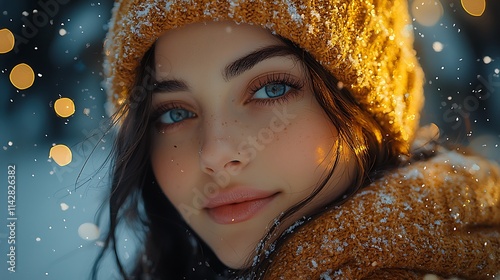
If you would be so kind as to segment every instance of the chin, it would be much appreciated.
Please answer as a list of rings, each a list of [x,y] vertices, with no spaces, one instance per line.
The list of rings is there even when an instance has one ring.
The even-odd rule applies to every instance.
[[[253,250],[249,252],[245,255],[244,256],[237,254],[235,248],[228,248],[226,249],[231,251],[227,252],[215,252],[219,260],[226,266],[232,269],[244,269],[250,266],[251,264],[251,258],[250,253],[254,251]]]

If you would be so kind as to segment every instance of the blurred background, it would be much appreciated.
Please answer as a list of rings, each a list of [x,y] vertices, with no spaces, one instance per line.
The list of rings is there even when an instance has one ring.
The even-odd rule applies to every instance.
[[[102,47],[113,1],[41,0],[0,1],[0,183],[0,279],[87,279],[93,260],[102,244],[100,238],[104,230],[96,226],[96,213],[105,199],[109,181],[106,160],[110,150],[112,138],[107,132],[106,95],[102,87]],[[416,39],[415,46],[426,75],[426,101],[421,124],[435,123],[440,128],[441,142],[466,145],[478,153],[500,162],[500,66],[500,1],[468,0],[456,1],[414,0],[409,2],[410,11],[414,19],[412,25]],[[131,259],[135,249],[133,234],[123,230],[119,246],[122,260]],[[8,166],[15,166],[16,179],[15,208],[8,209]],[[15,220],[15,272],[9,272],[11,230],[7,225]],[[115,279],[117,275],[109,259],[101,273],[101,279]]]

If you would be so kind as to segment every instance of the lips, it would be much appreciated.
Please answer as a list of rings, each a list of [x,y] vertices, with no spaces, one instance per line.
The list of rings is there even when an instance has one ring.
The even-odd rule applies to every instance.
[[[231,190],[219,193],[218,195],[208,201],[205,207],[209,215],[216,223],[223,224],[232,224],[246,221],[250,219],[254,216],[270,202],[274,199],[277,193],[241,188],[232,188]]]

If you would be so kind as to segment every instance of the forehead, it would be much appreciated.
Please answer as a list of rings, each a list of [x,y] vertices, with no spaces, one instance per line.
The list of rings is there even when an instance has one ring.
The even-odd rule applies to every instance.
[[[283,44],[279,39],[263,28],[246,24],[236,24],[232,22],[210,22],[191,24],[183,27],[167,31],[157,40],[155,47],[155,61],[157,70],[163,70],[164,72],[179,71],[183,72],[183,68],[189,68],[191,72],[194,64],[198,68],[214,67],[220,68],[248,53],[265,46]]]

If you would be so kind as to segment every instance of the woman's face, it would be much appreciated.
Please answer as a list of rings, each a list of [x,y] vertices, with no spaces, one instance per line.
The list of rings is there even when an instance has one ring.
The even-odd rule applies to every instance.
[[[162,190],[190,226],[213,250],[222,262],[232,268],[243,268],[253,255],[256,246],[276,217],[311,194],[323,179],[335,160],[337,146],[345,147],[338,140],[338,132],[314,98],[306,69],[281,41],[264,29],[248,25],[219,22],[217,23],[194,24],[166,32],[156,43],[154,77],[157,81],[152,99],[154,126],[151,158],[154,174]],[[341,155],[334,173],[323,190],[309,204],[294,215],[294,219],[310,214],[342,194],[352,182],[355,164],[351,153],[341,148]],[[281,225],[281,231],[292,224],[291,220]]]

